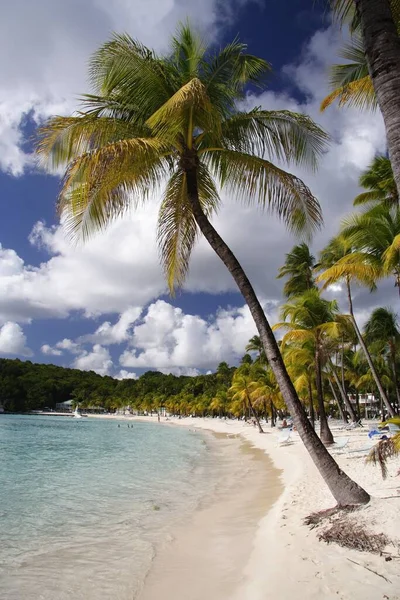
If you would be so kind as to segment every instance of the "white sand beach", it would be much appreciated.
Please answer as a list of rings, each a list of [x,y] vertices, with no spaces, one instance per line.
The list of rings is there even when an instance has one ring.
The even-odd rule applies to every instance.
[[[163,599],[193,599],[221,600],[226,597],[232,600],[261,600],[295,598],[301,600],[326,599],[357,600],[400,599],[400,525],[398,517],[400,508],[400,479],[397,475],[398,461],[390,461],[388,478],[383,481],[379,468],[365,464],[365,453],[355,451],[368,446],[367,428],[346,431],[338,423],[331,426],[336,439],[349,438],[348,444],[341,450],[333,450],[339,465],[372,495],[370,504],[347,516],[349,521],[364,525],[370,532],[386,534],[394,543],[387,546],[383,555],[362,552],[319,541],[320,527],[312,530],[302,522],[311,513],[332,507],[336,503],[319,475],[297,433],[292,433],[292,444],[279,446],[278,432],[266,425],[266,432],[263,436],[252,426],[243,422],[208,418],[170,418],[167,423],[163,417],[162,423],[189,427],[194,430],[204,429],[228,435],[239,435],[269,456],[275,468],[280,470],[279,478],[283,486],[271,496],[265,514],[260,514],[260,499],[263,492],[268,499],[269,492],[262,475],[253,477],[254,488],[245,501],[257,504],[253,517],[259,519],[250,543],[244,537],[242,546],[239,537],[230,541],[238,547],[228,549],[223,543],[227,538],[220,537],[221,545],[218,549],[218,532],[204,535],[207,525],[204,515],[189,526],[204,532],[198,541],[186,531],[175,545],[165,548],[158,559],[164,565],[167,556],[169,568],[180,565],[171,582],[171,570],[159,568],[156,589],[163,590]],[[228,595],[213,587],[212,582],[218,582],[218,562],[209,559],[219,551],[227,553],[226,560],[232,559],[235,573],[235,589],[230,589]],[[196,595],[196,577],[191,581],[186,572],[187,561],[195,560],[198,573],[209,574],[210,585],[206,586],[207,594]],[[149,587],[143,598],[148,600],[159,596],[151,595]],[[190,557],[189,547],[198,547],[198,552]],[[143,419],[157,422],[156,416]],[[241,505],[238,501],[236,509],[240,510]],[[276,471],[269,477],[276,478]],[[232,505],[227,511],[235,509]]]

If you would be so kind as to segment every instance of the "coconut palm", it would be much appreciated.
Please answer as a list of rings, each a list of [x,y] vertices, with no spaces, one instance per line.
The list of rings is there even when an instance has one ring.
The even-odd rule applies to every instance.
[[[220,417],[226,414],[229,401],[228,395],[226,390],[219,390],[216,394],[212,399],[210,405],[211,410],[218,413]]]
[[[284,265],[279,270],[278,278],[289,277],[284,286],[283,291],[284,295],[288,298],[295,296],[315,287],[313,269],[315,265],[315,257],[311,254],[308,245],[303,243],[293,247],[291,251],[286,256]]]
[[[369,166],[360,177],[359,182],[360,186],[368,190],[356,196],[353,202],[354,206],[368,204],[382,204],[388,207],[394,207],[398,208],[399,202],[399,197],[393,175],[393,171],[390,161],[386,156],[377,155]]]
[[[269,404],[269,412],[271,416],[271,427],[275,426],[276,409],[275,405],[278,403],[282,403],[281,396],[278,386],[271,367],[268,365],[264,367],[257,363],[256,362],[251,371],[251,376],[253,380],[250,386],[251,392],[251,397],[253,401],[253,405],[257,407],[262,404],[263,405],[264,413],[268,413],[267,404]]]
[[[252,393],[254,390],[254,383],[253,378],[249,372],[242,371],[238,369],[233,378],[232,385],[229,390],[233,402],[241,402],[244,406],[249,408],[257,424],[260,433],[264,433],[257,413],[254,407],[252,399]]]
[[[362,253],[354,262],[358,262],[376,278],[382,277],[393,276],[395,280],[395,286],[399,288],[400,295],[400,210],[390,210],[387,206],[379,205],[364,213],[351,215],[343,221],[342,235],[347,239],[354,249]]]
[[[315,387],[315,357],[314,342],[307,341],[285,344],[283,353],[286,366],[291,377],[296,390],[300,397],[308,397],[308,405],[310,414],[310,418],[313,428],[315,427],[314,393]]]
[[[398,31],[400,6],[398,0],[334,0],[329,1],[339,19],[343,22],[350,17],[352,21],[352,30],[357,29],[360,33],[371,79],[377,102],[384,119],[387,137],[387,143],[397,189],[400,194],[400,48]]]
[[[324,281],[323,289],[340,281],[345,283],[347,294],[350,319],[353,325],[359,343],[367,360],[376,385],[383,400],[389,411],[390,403],[370,353],[358,325],[354,312],[351,286],[353,282],[366,286],[373,290],[375,286],[375,280],[381,275],[381,262],[378,255],[371,255],[365,246],[354,252],[352,232],[346,229],[344,233],[331,239],[327,246],[321,251],[318,269],[326,269],[316,278],[317,282]]]
[[[328,425],[324,404],[322,373],[322,367],[324,356],[324,347],[328,339],[332,337],[338,338],[340,331],[340,324],[336,319],[338,312],[337,302],[323,299],[317,289],[312,289],[297,297],[282,306],[281,317],[285,320],[275,325],[274,329],[283,328],[287,331],[282,340],[282,345],[292,342],[302,343],[307,342],[313,346],[317,394],[320,417],[320,438],[326,444],[332,444],[334,440]]]
[[[396,433],[390,438],[379,441],[371,450],[367,458],[367,463],[378,464],[381,468],[382,476],[385,480],[387,476],[387,463],[389,458],[400,456],[400,433]],[[389,423],[391,422],[397,425],[400,425],[400,418],[389,419]]]
[[[377,109],[377,103],[372,81],[369,74],[368,65],[363,43],[359,33],[355,33],[350,42],[344,45],[339,54],[346,62],[342,64],[336,64],[331,67],[330,80],[331,93],[325,97],[321,104],[321,112],[327,109],[334,101],[338,100],[339,107],[347,105],[356,107],[362,109]]]
[[[257,358],[256,356],[255,362],[265,365],[267,361],[264,349],[259,335],[254,335],[249,341],[245,348],[246,352],[253,352],[257,353]]]
[[[387,352],[393,376],[394,386],[397,398],[397,403],[400,407],[400,391],[396,365],[400,339],[400,333],[397,320],[397,315],[389,308],[380,307],[373,311],[365,325],[364,330],[365,338],[368,344],[377,343]]]
[[[341,472],[312,429],[287,373],[271,328],[250,282],[237,259],[209,220],[220,204],[217,182],[234,195],[252,203],[256,202],[274,212],[294,231],[315,229],[322,222],[319,204],[302,181],[273,163],[273,157],[284,162],[315,166],[319,155],[325,146],[326,134],[307,116],[285,111],[267,111],[257,108],[245,113],[237,109],[237,101],[243,97],[246,84],[260,85],[269,69],[268,62],[246,53],[246,47],[237,40],[214,54],[188,26],[181,26],[168,54],[162,57],[125,35],[117,35],[95,53],[89,68],[95,94],[85,96],[84,110],[74,117],[54,117],[41,129],[38,153],[55,168],[67,166],[58,206],[71,235],[86,235],[104,227],[129,206],[135,207],[163,183],[165,188],[159,211],[158,238],[161,258],[171,291],[183,284],[193,246],[200,231],[229,270],[249,307],[268,358],[301,437],[333,493],[338,503],[368,502],[369,496]]]

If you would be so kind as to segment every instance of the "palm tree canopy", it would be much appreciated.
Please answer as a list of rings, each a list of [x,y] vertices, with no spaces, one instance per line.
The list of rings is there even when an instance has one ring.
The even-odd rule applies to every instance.
[[[331,93],[322,100],[320,108],[322,112],[337,100],[339,107],[346,106],[352,106],[362,109],[370,109],[374,110],[378,107],[373,86],[372,81],[369,75],[368,66],[363,44],[361,37],[356,33],[351,41],[343,46],[339,54],[346,62],[340,64],[336,64],[331,67],[330,80]]]
[[[391,211],[387,206],[382,205],[378,205],[365,213],[352,215],[343,221],[343,225],[342,234],[356,250],[364,253],[365,260],[376,270],[377,276],[383,277],[393,274],[395,275],[397,284],[400,274],[400,210]]]
[[[375,282],[380,274],[380,262],[373,259],[368,253],[360,251],[355,251],[349,239],[345,236],[341,234],[330,240],[326,247],[320,252],[319,261],[315,268],[322,271],[316,278],[316,282],[324,282],[323,289],[342,280],[355,281],[360,284],[368,287],[373,291],[376,287]]]
[[[188,25],[181,25],[165,56],[160,56],[126,34],[116,35],[93,55],[89,71],[93,94],[84,95],[82,111],[71,117],[54,117],[41,128],[38,151],[44,162],[54,168],[67,167],[59,199],[59,210],[72,237],[85,237],[107,225],[130,207],[135,208],[163,183],[164,189],[158,219],[158,241],[161,259],[171,291],[183,283],[198,230],[188,198],[186,175],[189,168],[195,168],[200,204],[207,217],[214,214],[220,205],[219,186],[226,188],[237,197],[251,203],[255,202],[278,215],[293,231],[311,231],[320,225],[322,219],[319,203],[301,180],[272,163],[275,158],[287,164],[303,164],[315,168],[328,137],[308,116],[288,111],[267,111],[257,107],[245,113],[237,108],[237,103],[244,95],[247,85],[262,85],[271,67],[266,61],[248,53],[246,46],[236,40],[214,53]]]
[[[311,289],[282,306],[281,311],[281,316],[285,321],[275,324],[273,329],[285,328],[287,331],[282,341],[283,347],[289,342],[293,342],[302,344],[306,342],[312,343],[317,340],[321,341],[324,337],[337,337],[341,334],[342,324],[336,319],[339,311],[336,300],[329,301],[325,299],[321,298],[319,290],[315,289]]]
[[[397,319],[397,315],[389,308],[380,307],[373,310],[364,328],[364,332],[367,343],[372,343],[378,341],[388,342],[390,339],[394,342],[399,341],[400,335]]]
[[[293,247],[291,251],[286,255],[285,264],[279,270],[278,278],[289,277],[288,281],[285,283],[283,291],[287,298],[300,294],[310,289],[315,288],[313,269],[315,265],[315,259],[306,243],[302,243]]]
[[[385,156],[376,156],[366,170],[360,177],[359,182],[360,186],[368,190],[360,194],[354,199],[354,206],[370,203],[381,203],[389,207],[398,205],[399,199],[391,164],[389,158]]]

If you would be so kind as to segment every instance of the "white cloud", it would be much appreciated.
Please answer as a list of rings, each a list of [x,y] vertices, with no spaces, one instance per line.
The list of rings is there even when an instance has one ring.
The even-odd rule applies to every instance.
[[[8,354],[25,356],[27,357],[32,356],[33,352],[26,344],[26,337],[21,327],[17,323],[11,322],[7,322],[0,328],[0,354]]]
[[[114,378],[121,380],[128,379],[138,379],[138,375],[134,372],[129,371],[122,369],[121,369],[117,375],[114,375]]]
[[[62,351],[50,346],[51,345],[45,344],[41,346],[41,351],[44,355],[55,356],[60,356],[64,353]]]
[[[130,307],[121,314],[118,321],[113,325],[108,321],[102,323],[94,333],[81,336],[78,340],[81,343],[98,343],[104,345],[119,344],[128,340],[131,335],[132,326],[135,321],[139,318],[142,311],[141,307]]]
[[[125,350],[120,357],[120,364],[125,367],[155,368],[161,371],[181,374],[198,373],[198,369],[213,368],[222,360],[235,364],[243,354],[248,341],[257,331],[247,306],[227,309],[219,309],[216,314],[208,320],[197,315],[190,315],[162,300],[159,300],[149,306],[142,322],[134,327],[132,342],[133,350]],[[275,308],[270,306],[268,311],[272,320],[276,320]]]
[[[23,138],[21,129],[28,113],[38,122],[50,115],[71,113],[77,106],[77,96],[88,91],[87,78],[87,65],[90,55],[109,38],[112,31],[126,31],[146,44],[159,50],[164,50],[177,21],[189,18],[212,38],[216,35],[216,30],[235,15],[236,7],[245,2],[232,0],[222,3],[215,0],[204,0],[200,3],[196,0],[146,0],[84,0],[37,0],[31,3],[24,0],[2,3],[2,16],[0,24],[0,71],[2,84],[0,94],[0,168],[15,175],[20,175],[26,166],[32,165],[32,157],[26,154],[22,147]]]
[[[75,368],[88,371],[92,370],[101,375],[111,375],[113,364],[109,351],[105,348],[98,344],[95,344],[90,352],[88,351],[83,351],[73,362],[71,366]]]

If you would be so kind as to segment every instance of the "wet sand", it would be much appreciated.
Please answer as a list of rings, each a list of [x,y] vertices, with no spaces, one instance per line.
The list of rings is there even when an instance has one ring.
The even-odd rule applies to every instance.
[[[264,452],[253,447],[241,438],[229,439],[223,434],[213,433],[215,442],[222,441],[219,451],[224,453],[223,461],[228,468],[221,476],[214,494],[203,503],[189,520],[177,526],[170,541],[160,548],[153,562],[138,600],[155,600],[159,598],[166,600],[231,600],[244,581],[245,569],[251,555],[259,522],[268,512],[283,490],[278,471]]]

